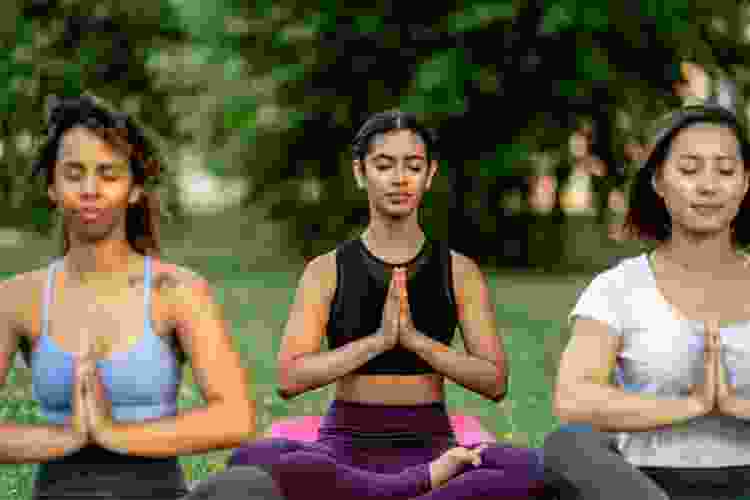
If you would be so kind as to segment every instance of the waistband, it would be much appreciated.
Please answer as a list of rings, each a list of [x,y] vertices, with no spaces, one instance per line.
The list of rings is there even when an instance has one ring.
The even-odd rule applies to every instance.
[[[95,445],[89,445],[70,455],[41,463],[36,472],[34,483],[34,498],[75,496],[89,497],[168,498],[179,498],[188,492],[177,457],[155,458],[119,454]]]
[[[444,401],[420,405],[402,405],[396,406],[371,404],[334,400],[329,407],[319,429],[319,437],[322,439],[335,437],[367,440],[408,441],[430,441],[441,438],[455,441],[455,436]]]

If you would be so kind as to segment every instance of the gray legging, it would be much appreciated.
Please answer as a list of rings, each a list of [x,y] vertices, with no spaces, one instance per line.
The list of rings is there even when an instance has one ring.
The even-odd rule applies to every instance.
[[[198,483],[192,491],[180,500],[285,500],[274,481],[269,474],[255,467],[247,466],[236,466],[218,473]]]
[[[594,431],[575,431],[560,429],[548,434],[544,446],[544,465],[549,474],[566,482],[570,493],[561,495],[560,500],[633,500],[737,500],[750,493],[750,466],[711,468],[701,468],[637,467],[629,464],[617,450],[610,434]]]

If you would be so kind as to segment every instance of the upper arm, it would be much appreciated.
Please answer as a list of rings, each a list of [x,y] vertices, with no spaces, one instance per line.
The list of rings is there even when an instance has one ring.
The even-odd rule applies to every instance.
[[[608,384],[610,376],[615,368],[617,355],[621,347],[622,338],[614,334],[611,327],[602,321],[586,318],[579,318],[574,321],[572,334],[569,342],[561,357],[555,393],[555,399],[556,405],[569,394],[575,391],[576,384],[583,382],[592,382],[604,385]]]
[[[187,270],[181,269],[172,273],[164,293],[177,336],[183,349],[188,353],[194,377],[207,402],[218,401],[237,405],[238,410],[244,411],[249,408],[249,387],[247,371],[243,368],[239,352],[234,348],[229,328],[221,305],[216,301],[210,285],[205,279]]]
[[[506,376],[506,354],[496,326],[496,317],[493,299],[486,279],[476,263],[471,259],[458,253],[452,252],[453,280],[458,317],[466,350],[469,354],[495,363],[502,372],[498,374]]]
[[[336,264],[334,251],[317,257],[308,263],[299,282],[283,335],[278,360],[280,365],[290,362],[302,355],[320,352],[324,337],[330,308],[330,304],[336,285]]]

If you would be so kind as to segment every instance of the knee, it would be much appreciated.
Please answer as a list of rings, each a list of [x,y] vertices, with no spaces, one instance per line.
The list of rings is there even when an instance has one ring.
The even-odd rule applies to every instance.
[[[578,453],[582,451],[592,453],[596,450],[606,450],[611,444],[611,438],[608,434],[594,430],[573,430],[563,427],[552,432],[546,436],[543,449],[543,463],[547,466],[567,462],[571,452]]]
[[[199,483],[183,500],[218,500],[231,498],[277,500],[283,500],[282,492],[276,483],[269,474],[255,467],[239,467],[221,472]]]
[[[490,445],[482,454],[482,463],[486,468],[505,470],[512,470],[522,473],[527,474],[532,477],[542,476],[543,453],[541,449],[498,445]]]

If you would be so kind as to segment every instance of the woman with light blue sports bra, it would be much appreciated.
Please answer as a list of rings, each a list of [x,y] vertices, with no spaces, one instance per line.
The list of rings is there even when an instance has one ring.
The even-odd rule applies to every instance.
[[[63,220],[63,255],[46,268],[20,274],[0,284],[0,383],[4,383],[12,357],[19,344],[31,368],[33,393],[48,424],[38,425],[3,422],[0,426],[0,463],[40,463],[34,482],[34,499],[88,498],[92,497],[176,499],[188,493],[176,456],[238,446],[254,433],[254,403],[248,399],[248,378],[206,281],[188,270],[159,260],[158,204],[150,188],[158,178],[161,168],[152,143],[130,116],[113,111],[96,98],[85,95],[69,99],[51,99],[48,105],[49,130],[33,172],[45,176],[50,200]],[[189,360],[207,404],[187,411],[178,411],[177,400],[183,356]]]
[[[569,317],[573,335],[561,358],[554,398],[555,411],[564,424],[588,424],[593,432],[572,432],[564,427],[546,437],[544,453],[545,468],[564,478],[572,489],[569,498],[592,500],[720,499],[737,500],[750,492],[750,300],[750,264],[741,250],[750,245],[750,200],[748,196],[750,147],[744,129],[733,112],[709,101],[683,107],[660,121],[649,153],[632,186],[625,228],[641,240],[657,242],[654,250],[628,259],[597,275],[583,292]]]

